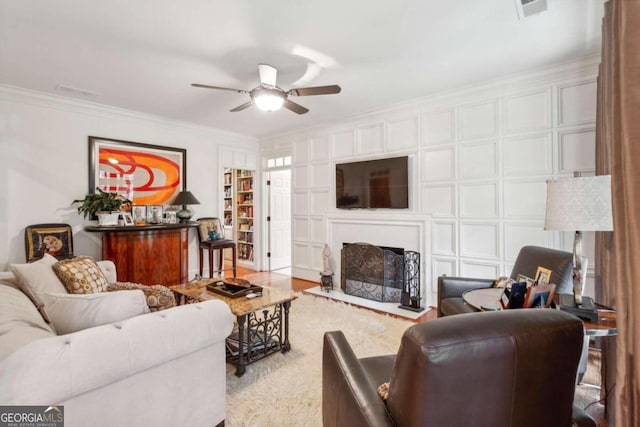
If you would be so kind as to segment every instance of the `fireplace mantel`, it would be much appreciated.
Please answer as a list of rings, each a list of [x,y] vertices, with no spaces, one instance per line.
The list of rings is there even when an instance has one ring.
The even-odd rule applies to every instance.
[[[376,211],[350,212],[338,212],[325,214],[323,218],[326,232],[326,241],[331,250],[335,277],[340,277],[340,255],[343,243],[364,242],[375,245],[391,247],[400,247],[404,249],[421,253],[421,277],[423,301],[423,305],[428,305],[431,292],[428,288],[431,268],[431,217],[427,215],[420,215],[400,213],[384,213]]]

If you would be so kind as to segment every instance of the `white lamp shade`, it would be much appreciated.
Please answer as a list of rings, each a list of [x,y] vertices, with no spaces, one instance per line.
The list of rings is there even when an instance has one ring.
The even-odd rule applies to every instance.
[[[611,175],[601,175],[593,177],[582,177],[547,181],[547,196],[545,226],[545,230],[583,231],[613,231],[611,200]]]

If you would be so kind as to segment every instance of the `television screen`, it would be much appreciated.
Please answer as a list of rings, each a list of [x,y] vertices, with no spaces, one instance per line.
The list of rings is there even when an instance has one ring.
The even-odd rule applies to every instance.
[[[358,162],[336,164],[336,207],[345,209],[358,208],[373,208],[408,209],[408,156],[400,157]]]

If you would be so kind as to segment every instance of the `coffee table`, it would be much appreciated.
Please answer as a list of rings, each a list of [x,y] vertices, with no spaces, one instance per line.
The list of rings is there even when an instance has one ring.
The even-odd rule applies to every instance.
[[[246,366],[279,351],[285,353],[289,351],[291,347],[289,340],[289,312],[292,301],[297,298],[291,291],[274,288],[262,288],[262,296],[249,299],[245,296],[232,298],[207,290],[207,284],[217,282],[217,280],[202,280],[185,284],[175,285],[169,287],[174,293],[178,302],[189,303],[200,302],[213,299],[218,299],[223,301],[229,306],[237,321],[237,334],[235,330],[227,340],[227,361],[236,366],[236,376],[241,377],[245,372]]]

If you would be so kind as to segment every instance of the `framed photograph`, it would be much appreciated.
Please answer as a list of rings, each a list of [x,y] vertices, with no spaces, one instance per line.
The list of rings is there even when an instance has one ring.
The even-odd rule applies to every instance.
[[[163,224],[163,205],[152,205],[147,207],[147,216],[148,214],[147,222],[151,224]]]
[[[516,282],[526,282],[527,288],[532,287],[535,281],[531,278],[523,275],[522,274],[518,274],[516,280]]]
[[[132,226],[134,225],[134,221],[131,213],[127,212],[123,212],[122,214],[125,226]]]
[[[171,224],[176,224],[177,222],[177,217],[176,213],[178,213],[174,210],[167,210],[165,211],[166,219],[166,223]]]
[[[530,287],[527,291],[524,303],[522,308],[548,308],[553,300],[555,293],[556,285],[552,284],[539,284],[541,285]]]
[[[89,141],[89,194],[95,193],[97,187],[104,191],[115,192],[127,197],[135,205],[168,205],[175,197],[177,193],[186,189],[186,150],[182,149],[90,136]]]
[[[539,266],[537,269],[536,273],[535,282],[537,285],[549,285],[552,272],[550,269],[549,269]]]
[[[133,205],[131,210],[133,218],[134,224],[137,225],[145,225],[147,221],[147,206],[145,205]]]

